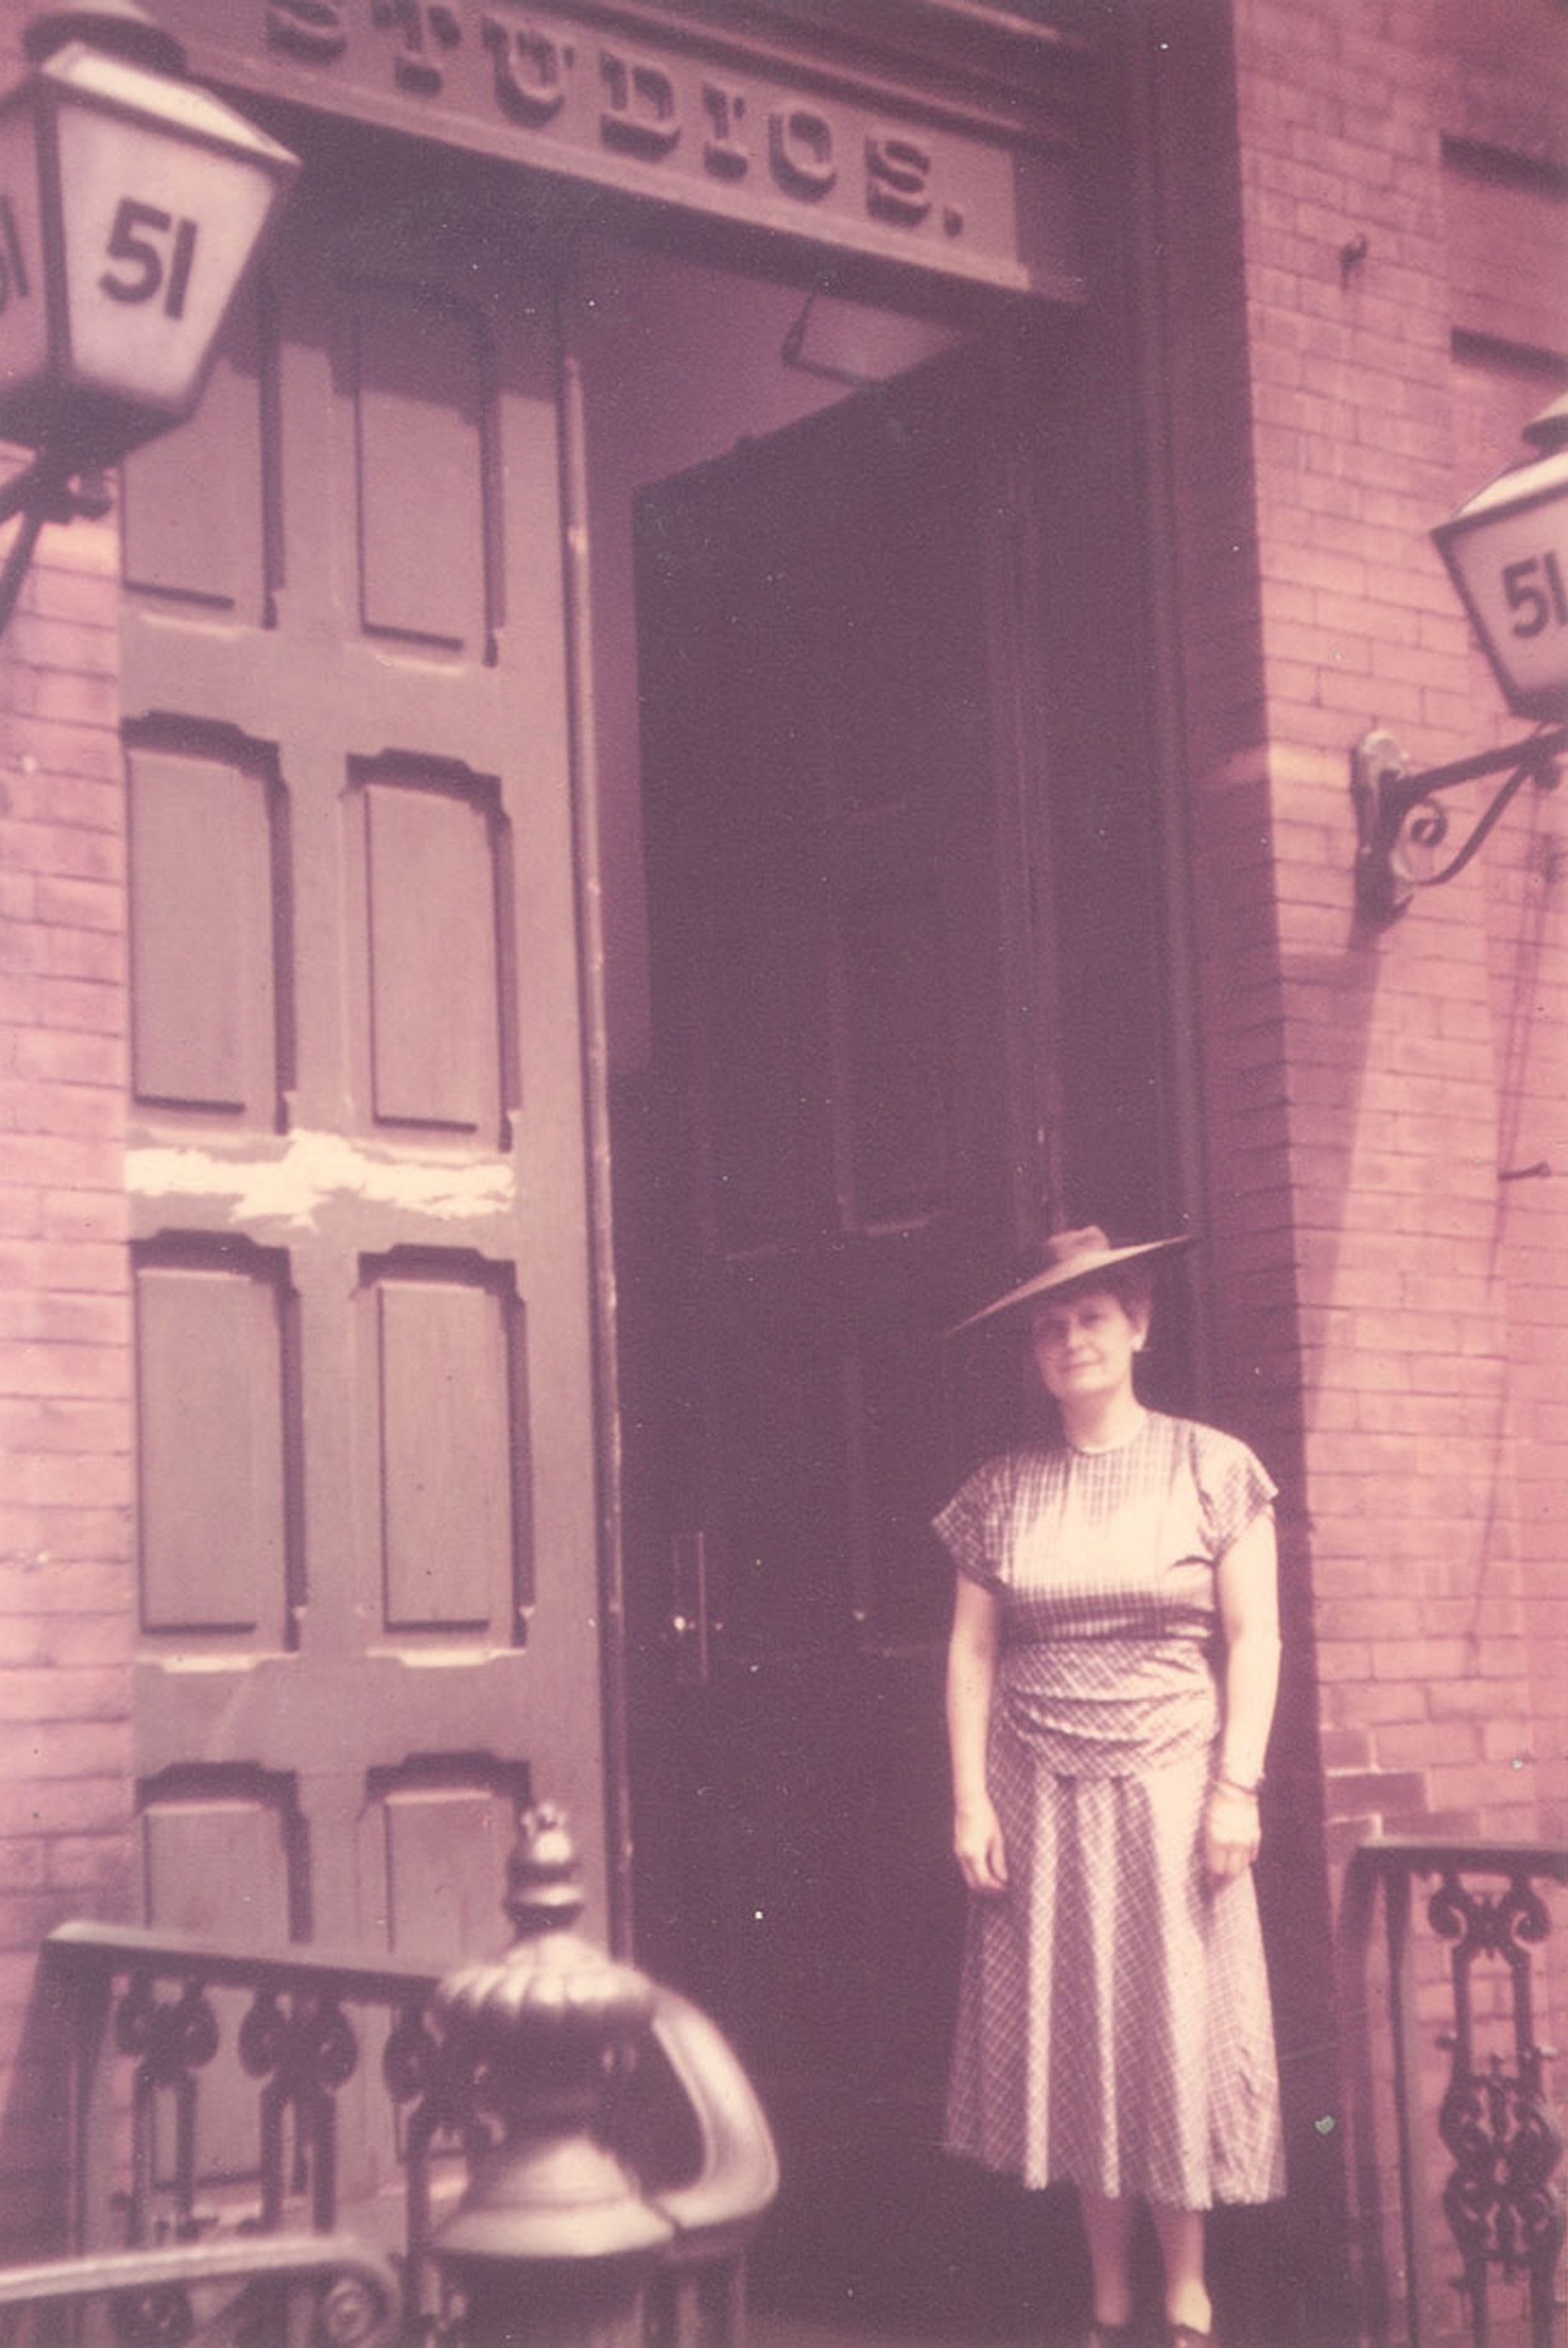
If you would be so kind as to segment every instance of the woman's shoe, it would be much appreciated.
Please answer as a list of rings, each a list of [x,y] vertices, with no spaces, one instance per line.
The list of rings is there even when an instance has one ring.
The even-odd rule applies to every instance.
[[[1188,2325],[1178,2324],[1171,2326],[1168,2333],[1168,2348],[1218,2348],[1212,2331],[1201,2331]]]
[[[1083,2348],[1132,2348],[1136,2326],[1130,2322],[1125,2325],[1114,2325],[1092,2323],[1083,2338]]]

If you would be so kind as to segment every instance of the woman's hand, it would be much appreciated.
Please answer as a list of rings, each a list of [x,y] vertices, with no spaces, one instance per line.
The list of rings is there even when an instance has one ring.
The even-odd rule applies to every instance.
[[[960,1811],[955,1817],[954,1850],[967,1887],[979,1893],[994,1894],[1007,1889],[1008,1880],[1004,1839],[993,1805],[988,1800]]]
[[[1213,1884],[1227,1882],[1245,1874],[1256,1859],[1262,1838],[1258,1796],[1233,1786],[1222,1780],[1211,1787],[1205,1815],[1203,1835],[1203,1858],[1207,1875]]]

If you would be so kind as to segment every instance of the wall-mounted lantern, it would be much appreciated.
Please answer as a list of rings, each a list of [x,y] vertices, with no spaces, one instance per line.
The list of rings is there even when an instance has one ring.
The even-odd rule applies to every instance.
[[[1475,494],[1432,533],[1512,712],[1540,721],[1541,730],[1525,740],[1413,775],[1396,740],[1380,730],[1363,736],[1352,753],[1352,785],[1358,823],[1357,900],[1364,917],[1384,923],[1403,910],[1415,888],[1440,885],[1468,865],[1526,780],[1548,790],[1559,780],[1558,761],[1568,749],[1568,394],[1564,394],[1524,429],[1534,453]],[[1436,869],[1425,869],[1446,842],[1449,821],[1438,794],[1498,772],[1507,778],[1458,849]]]
[[[0,520],[26,515],[0,580],[0,628],[9,617],[43,522],[103,507],[69,487],[76,476],[115,463],[131,449],[181,423],[197,406],[231,306],[300,168],[296,158],[209,92],[180,81],[185,54],[132,0],[95,0],[95,4],[43,11],[29,23],[23,43],[33,70],[0,100],[0,437],[34,449],[34,461],[0,491]]]

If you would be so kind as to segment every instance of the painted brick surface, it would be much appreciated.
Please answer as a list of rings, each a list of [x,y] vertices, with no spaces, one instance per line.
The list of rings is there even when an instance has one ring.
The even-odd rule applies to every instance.
[[[131,1913],[130,1682],[132,1636],[131,1352],[123,1157],[125,1120],[124,803],[117,723],[117,559],[113,525],[45,529],[32,574],[0,650],[0,2258],[61,2240],[66,2142],[59,2058],[37,1993],[37,1944],[54,1923],[78,1914],[122,1917]],[[8,76],[16,9],[8,10],[1,42]]]
[[[1521,454],[1517,428],[1568,380],[1568,52],[1551,9],[1522,0],[1475,9],[1239,0],[1231,13],[1246,382],[1223,381],[1235,329],[1211,334],[1207,408],[1245,412],[1254,505],[1231,536],[1255,548],[1256,639],[1237,589],[1191,535],[1188,754],[1197,847],[1213,1229],[1237,1270],[1221,1301],[1222,1408],[1275,1451],[1284,1475],[1291,1625],[1314,1645],[1313,1723],[1286,1722],[1284,1767],[1314,1780],[1343,1928],[1343,1862],[1377,1830],[1561,1841],[1564,1831],[1562,1614],[1568,1479],[1560,1388],[1568,1338],[1564,1296],[1566,807],[1552,797],[1519,805],[1475,866],[1378,935],[1352,922],[1347,746],[1374,723],[1394,730],[1416,764],[1436,764],[1515,731],[1467,632],[1426,533],[1469,489]],[[1561,2043],[1565,1916],[1559,1914],[1544,2037]],[[1266,904],[1273,935],[1262,957],[1237,956],[1248,899]],[[1212,425],[1179,413],[1180,450],[1201,470]],[[1399,2246],[1388,2235],[1382,2280],[1398,2337]],[[1359,1949],[1342,1984],[1341,2027],[1367,1981]],[[1433,2022],[1425,2090],[1434,2110],[1444,2073]],[[1250,657],[1224,665],[1210,648],[1222,628]],[[1210,190],[1199,242],[1212,254],[1218,195]]]

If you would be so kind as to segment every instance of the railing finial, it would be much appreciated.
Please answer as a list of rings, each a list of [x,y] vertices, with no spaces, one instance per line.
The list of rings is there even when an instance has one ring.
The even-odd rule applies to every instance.
[[[518,1841],[508,1861],[505,1910],[520,1939],[576,1923],[585,1904],[577,1853],[561,1806],[545,1801],[529,1810],[520,1821]]]
[[[502,1958],[461,1968],[442,1981],[434,2000],[443,2036],[443,2063],[476,2107],[500,2123],[501,2139],[475,2167],[467,2190],[432,2245],[436,2263],[468,2306],[463,2337],[483,2345],[547,2338],[555,2348],[592,2348],[621,2340],[647,2273],[676,2230],[649,2201],[607,2140],[609,2102],[652,2028],[655,1992],[646,1976],[598,1950],[573,1928],[583,1904],[576,1851],[561,1812],[543,1806],[528,1813],[509,1868],[507,1908],[519,1936]]]

